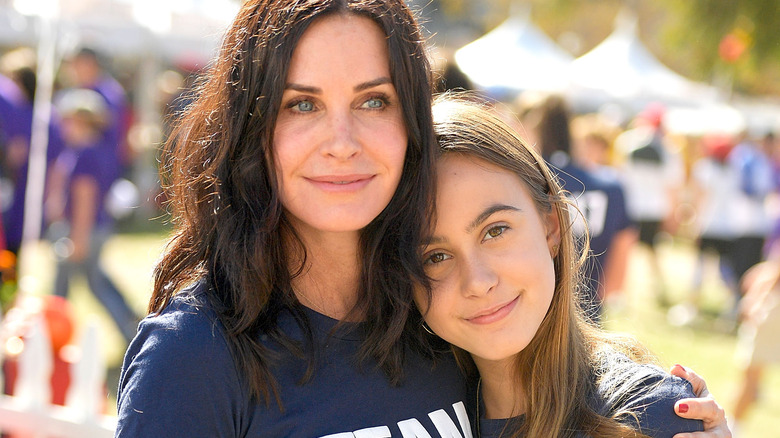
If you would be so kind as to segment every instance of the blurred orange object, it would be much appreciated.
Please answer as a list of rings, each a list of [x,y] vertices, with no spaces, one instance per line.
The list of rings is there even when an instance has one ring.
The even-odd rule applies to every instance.
[[[14,395],[15,380],[18,374],[18,365],[16,357],[23,349],[24,337],[34,317],[42,315],[47,327],[47,332],[51,341],[53,368],[51,379],[52,399],[53,404],[64,405],[66,395],[70,382],[69,368],[71,364],[59,355],[63,347],[71,343],[75,328],[74,318],[71,306],[65,298],[51,295],[39,297],[26,297],[17,304],[17,308],[9,310],[5,323],[9,332],[8,341],[15,341],[14,346],[21,340],[22,345],[10,351],[7,345],[3,345],[7,353],[3,366],[5,374],[5,394]]]
[[[44,297],[42,310],[44,318],[47,324],[52,347],[54,354],[58,355],[62,347],[70,343],[74,332],[74,320],[72,310],[68,302],[65,298],[58,296],[50,295]]]

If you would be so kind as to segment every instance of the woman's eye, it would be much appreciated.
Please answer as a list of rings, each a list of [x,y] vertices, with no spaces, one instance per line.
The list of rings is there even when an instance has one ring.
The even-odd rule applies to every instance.
[[[303,100],[305,101],[300,101],[298,102],[294,105],[295,109],[301,112],[308,112],[313,110],[314,106],[312,102]]]
[[[488,240],[501,236],[508,227],[503,225],[501,226],[496,226],[489,229],[486,234],[484,238],[484,240]]]
[[[440,263],[450,258],[447,254],[439,252],[431,254],[425,258],[424,263],[426,265],[432,265]]]
[[[368,100],[363,104],[364,107],[372,109],[377,109],[381,108],[385,106],[385,102],[383,99],[379,98],[372,98]]]

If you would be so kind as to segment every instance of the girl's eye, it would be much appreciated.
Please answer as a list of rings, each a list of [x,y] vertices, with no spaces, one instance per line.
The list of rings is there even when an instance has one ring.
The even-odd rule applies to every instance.
[[[313,110],[314,106],[312,102],[310,101],[303,100],[298,102],[294,104],[294,106],[297,111],[304,112],[308,112]]]
[[[382,99],[378,97],[374,97],[367,100],[363,105],[363,107],[371,109],[379,109],[385,106],[386,104],[385,100]]]
[[[450,258],[452,258],[451,257],[444,253],[438,252],[436,253],[431,254],[425,258],[424,263],[426,265],[434,265],[442,262]]]
[[[508,227],[509,226],[501,225],[499,226],[495,226],[488,229],[484,238],[484,240],[488,240],[501,236]]]

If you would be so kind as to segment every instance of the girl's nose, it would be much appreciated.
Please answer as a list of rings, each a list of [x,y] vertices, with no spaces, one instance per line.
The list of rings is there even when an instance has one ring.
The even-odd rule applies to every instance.
[[[462,291],[465,296],[479,296],[484,295],[493,290],[496,285],[498,280],[498,276],[494,270],[478,255],[474,255],[462,264],[463,274],[463,286]]]

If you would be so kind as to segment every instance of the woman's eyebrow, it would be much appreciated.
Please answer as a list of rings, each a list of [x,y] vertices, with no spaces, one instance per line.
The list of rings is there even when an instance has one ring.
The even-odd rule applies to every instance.
[[[473,232],[477,227],[485,221],[492,215],[498,212],[503,211],[522,211],[519,208],[512,206],[504,204],[496,204],[487,208],[481,213],[470,223],[466,229],[466,232],[469,233]]]
[[[357,92],[361,91],[385,84],[392,83],[391,79],[388,77],[381,77],[358,84],[353,87],[354,91]],[[285,90],[291,90],[313,94],[321,94],[322,90],[321,88],[314,86],[292,83],[287,83],[285,86]]]
[[[357,92],[372,88],[381,85],[385,84],[392,83],[391,79],[388,77],[379,77],[379,78],[359,84],[354,87],[354,91]]]
[[[322,94],[322,89],[314,86],[305,85],[293,83],[289,83],[285,85],[285,90],[291,90],[298,91],[303,93],[318,94]]]

